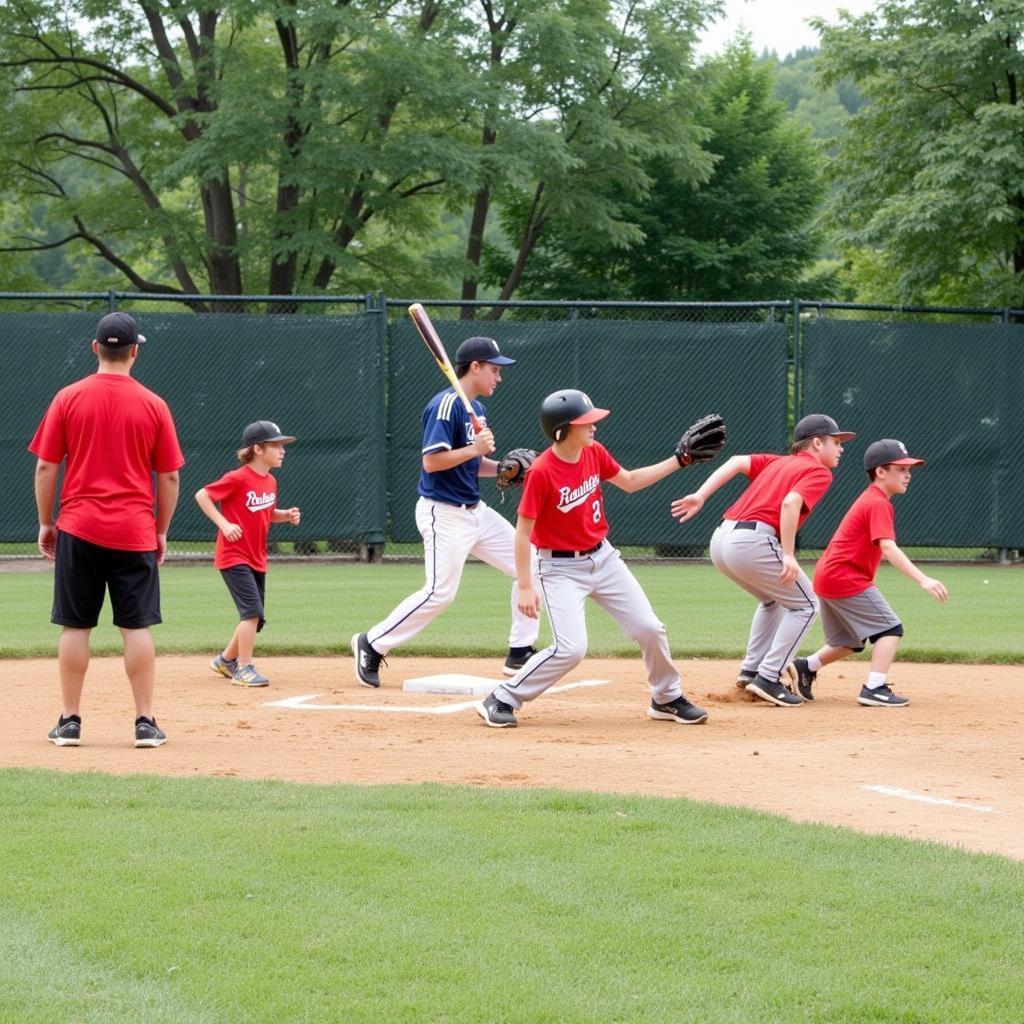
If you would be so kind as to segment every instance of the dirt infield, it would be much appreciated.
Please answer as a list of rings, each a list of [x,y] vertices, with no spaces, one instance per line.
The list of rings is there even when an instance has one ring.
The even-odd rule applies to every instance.
[[[271,778],[320,783],[458,783],[479,786],[549,787],[690,798],[775,812],[791,818],[939,842],[1024,859],[1024,708],[1024,667],[899,664],[893,682],[913,700],[906,709],[864,708],[853,702],[866,667],[840,665],[823,673],[816,702],[793,710],[752,703],[733,686],[733,662],[678,661],[687,694],[711,713],[706,725],[688,726],[648,720],[641,663],[630,660],[587,660],[564,681],[608,681],[545,695],[521,712],[519,729],[487,729],[464,697],[402,693],[402,679],[446,672],[499,677],[496,661],[394,658],[379,692],[355,685],[350,658],[266,658],[259,663],[273,684],[265,689],[236,688],[210,671],[206,658],[162,657],[158,664],[158,719],[170,738],[160,750],[135,750],[131,745],[132,704],[119,659],[94,659],[85,689],[82,747],[57,749],[44,739],[60,708],[54,660],[0,661],[5,708],[0,720],[0,764],[65,770]],[[267,702],[305,696],[302,707],[267,707]]]

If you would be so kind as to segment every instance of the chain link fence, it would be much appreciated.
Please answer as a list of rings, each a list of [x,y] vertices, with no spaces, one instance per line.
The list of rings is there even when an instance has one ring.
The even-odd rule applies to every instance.
[[[0,294],[0,357],[8,387],[0,418],[8,501],[0,516],[0,557],[35,556],[36,517],[31,489],[33,457],[25,448],[54,391],[95,369],[88,343],[99,316],[113,307],[134,313],[148,338],[134,375],[171,404],[186,457],[179,506],[171,527],[171,558],[209,557],[215,530],[191,499],[194,492],[232,467],[244,424],[265,417],[299,438],[279,476],[280,501],[303,508],[302,526],[272,529],[272,556],[305,558],[418,557],[420,547],[413,516],[419,467],[422,407],[445,384],[406,312],[413,300],[425,304],[451,356],[466,337],[488,334],[517,362],[486,406],[499,449],[545,446],[537,415],[543,396],[562,387],[580,388],[613,413],[600,427],[600,439],[627,468],[663,460],[687,425],[705,412],[719,412],[730,426],[727,453],[786,450],[794,418],[809,411],[826,411],[857,432],[834,485],[799,537],[803,558],[819,550],[866,479],[859,465],[864,446],[879,437],[897,436],[928,461],[898,506],[900,540],[917,559],[1014,560],[1024,542],[1021,403],[1014,398],[1024,381],[1024,320],[1013,310],[900,309],[785,300],[750,303],[467,302],[362,296],[274,297],[157,296],[115,293]],[[671,500],[697,487],[710,470],[698,466],[631,496],[606,488],[612,540],[632,558],[702,558],[717,518],[743,487],[740,480],[722,488],[695,522],[680,526],[668,515]],[[513,521],[515,500],[501,501],[491,481],[482,481],[483,499]]]

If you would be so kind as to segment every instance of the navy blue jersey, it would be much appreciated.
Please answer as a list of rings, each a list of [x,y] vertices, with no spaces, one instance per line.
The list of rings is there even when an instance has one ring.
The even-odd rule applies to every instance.
[[[475,433],[470,418],[454,389],[450,388],[435,395],[423,410],[422,454],[458,449],[474,443]],[[418,492],[423,497],[453,504],[472,504],[480,499],[478,477],[480,458],[474,457],[449,470],[433,473],[421,469]],[[471,401],[472,406],[479,420],[486,425],[486,409],[479,401]]]

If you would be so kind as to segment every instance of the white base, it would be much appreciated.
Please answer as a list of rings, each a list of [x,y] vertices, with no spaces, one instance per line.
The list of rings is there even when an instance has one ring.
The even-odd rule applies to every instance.
[[[402,685],[403,692],[460,695],[487,695],[498,685],[499,681],[477,676],[458,674],[440,674],[405,680]]]

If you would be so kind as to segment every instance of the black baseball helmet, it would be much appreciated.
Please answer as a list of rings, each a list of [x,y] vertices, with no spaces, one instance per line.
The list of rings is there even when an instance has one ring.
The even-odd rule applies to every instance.
[[[559,441],[565,436],[565,429],[570,425],[595,423],[609,415],[610,410],[595,407],[589,397],[582,391],[571,389],[565,389],[553,393],[547,396],[542,403],[540,413],[540,422],[545,435],[553,441]]]

